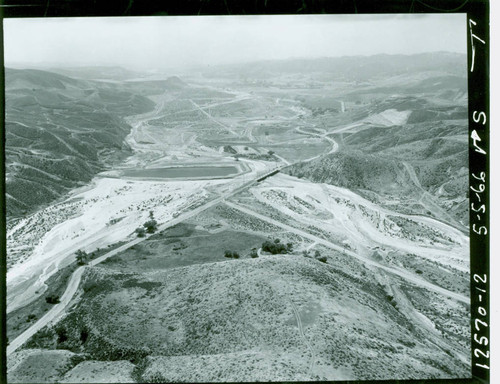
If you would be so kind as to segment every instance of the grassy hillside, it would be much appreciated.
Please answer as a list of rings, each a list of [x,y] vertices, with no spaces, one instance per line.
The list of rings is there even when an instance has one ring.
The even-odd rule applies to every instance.
[[[388,286],[367,269],[361,266],[363,279],[356,278],[338,267],[297,255],[278,255],[252,259],[232,260],[143,273],[124,273],[111,269],[94,267],[84,275],[82,299],[74,310],[53,329],[43,330],[28,343],[28,347],[55,348],[87,353],[90,360],[128,360],[137,365],[136,374],[141,381],[152,382],[174,381],[187,376],[192,381],[221,381],[323,379],[343,379],[432,378],[467,373],[467,366],[435,346],[437,336],[424,330],[419,319],[401,307],[406,301],[388,295]],[[412,287],[408,294],[417,307],[429,299],[424,291]],[[354,321],[368,317],[370,321]]]
[[[152,109],[155,104],[148,99],[129,92],[115,90],[95,82],[79,80],[53,73],[37,70],[22,70],[6,69],[6,144],[5,148],[6,160],[7,215],[11,217],[30,211],[57,198],[70,189],[88,182],[95,174],[111,164],[129,155],[130,150],[123,140],[131,129],[122,119],[128,115],[145,112]]]

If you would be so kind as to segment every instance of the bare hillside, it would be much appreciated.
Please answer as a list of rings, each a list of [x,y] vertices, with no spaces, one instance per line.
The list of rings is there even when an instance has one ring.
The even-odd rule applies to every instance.
[[[253,259],[235,260],[142,273],[126,273],[95,267],[84,276],[82,299],[72,312],[53,329],[40,332],[27,346],[69,349],[75,352],[85,352],[96,360],[129,360],[137,364],[136,374],[140,380],[150,382],[178,381],[182,378],[192,381],[236,381],[316,379],[329,380],[344,379],[436,378],[459,372],[467,375],[467,366],[452,352],[458,340],[442,338],[427,330],[421,313],[415,317],[416,310],[408,312],[408,299],[418,308],[426,301],[437,304],[432,293],[407,285],[395,291],[391,291],[391,279],[360,265],[364,279],[357,278],[339,268],[303,256],[277,255]],[[439,298],[441,310],[453,304],[447,299]],[[358,322],[359,317],[367,318],[371,321]]]

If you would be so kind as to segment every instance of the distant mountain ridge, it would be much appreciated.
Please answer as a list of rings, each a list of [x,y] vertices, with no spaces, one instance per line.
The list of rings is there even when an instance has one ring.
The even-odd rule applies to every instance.
[[[251,78],[265,78],[273,76],[279,73],[284,74],[306,74],[315,72],[330,73],[335,79],[354,80],[361,81],[371,79],[378,76],[394,75],[398,74],[446,69],[447,73],[465,77],[467,72],[465,54],[442,52],[408,55],[394,55],[382,54],[370,56],[354,56],[332,57],[309,59],[295,59],[260,61],[249,63],[216,66],[203,72],[207,77],[220,75],[224,73],[228,76],[239,76]]]
[[[6,68],[5,71],[6,90],[28,88],[32,87],[37,88],[48,88],[65,89],[74,87],[75,88],[81,88],[89,85],[82,80],[74,79],[70,77],[51,72],[35,69],[20,69]]]
[[[100,79],[121,80],[125,80],[131,78],[139,77],[141,73],[125,68],[118,66],[83,66],[79,67],[73,67],[65,68],[57,67],[49,68],[48,71],[76,78],[85,79]]]

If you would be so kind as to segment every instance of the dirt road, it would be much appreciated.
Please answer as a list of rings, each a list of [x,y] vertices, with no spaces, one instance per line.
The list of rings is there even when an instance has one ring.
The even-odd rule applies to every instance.
[[[51,322],[55,318],[59,316],[66,308],[76,292],[84,270],[84,267],[80,267],[72,275],[67,288],[63,295],[60,299],[60,303],[53,306],[49,312],[48,312],[34,324],[20,335],[7,346],[7,355],[9,355],[17,349],[37,332]]]
[[[303,327],[300,315],[295,305],[292,300],[289,300],[293,310],[296,319],[299,332],[299,333],[301,337],[305,343],[309,351],[311,356],[310,361],[309,373],[311,377],[312,378],[314,370],[314,366],[316,358],[316,355],[312,346],[310,342],[306,336],[305,336]]]
[[[238,136],[238,134],[233,130],[231,128],[215,119],[214,117],[207,112],[196,103],[192,100],[189,100],[193,105],[194,106],[211,120],[229,132],[235,136]]]
[[[403,161],[402,163],[404,166],[411,180],[417,188],[421,193],[420,202],[430,211],[437,212],[440,217],[446,218],[446,222],[450,225],[463,232],[468,233],[470,230],[457,220],[447,213],[448,212],[436,203],[433,196],[430,194],[422,187],[413,167],[408,163]]]
[[[357,254],[343,247],[313,235],[309,233],[278,221],[231,202],[226,201],[225,204],[234,209],[240,210],[242,212],[250,215],[291,232],[316,242],[327,247],[346,254],[355,258],[366,264],[382,269],[392,274],[400,277],[407,281],[419,286],[466,304],[470,304],[470,298],[465,296],[445,289],[420,278],[405,270],[399,268],[386,266],[375,261]]]
[[[47,325],[52,322],[59,319],[67,309],[80,284],[82,275],[86,266],[82,266],[75,270],[70,279],[67,287],[58,304],[54,305],[47,313],[29,328],[11,342],[7,348],[7,355],[9,355],[31,338],[34,334]],[[159,226],[157,232],[160,232],[166,229],[182,222],[218,204],[227,198],[249,187],[255,183],[257,179],[271,172],[265,174],[256,176],[256,178],[196,208],[177,217],[170,221]],[[88,263],[88,267],[92,267],[140,242],[145,241],[148,237],[136,238]]]
[[[299,126],[296,129],[297,132],[307,135],[316,136],[320,138],[325,139],[330,142],[332,146],[331,150],[326,154],[328,155],[334,153],[338,150],[339,146],[337,142],[335,140],[328,136],[329,132],[327,132],[323,129],[315,128],[314,129],[323,131],[323,133],[322,134],[311,132],[301,130]],[[300,162],[309,162],[320,157],[324,155],[325,154],[319,154],[315,156],[302,161]]]

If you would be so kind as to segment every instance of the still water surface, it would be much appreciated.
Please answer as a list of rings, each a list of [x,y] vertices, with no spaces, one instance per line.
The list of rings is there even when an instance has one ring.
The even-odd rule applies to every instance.
[[[207,177],[220,177],[238,173],[236,166],[219,166],[215,167],[207,166],[192,166],[190,167],[170,167],[162,168],[140,169],[123,170],[123,176],[128,177],[135,177],[170,178],[184,178]]]

